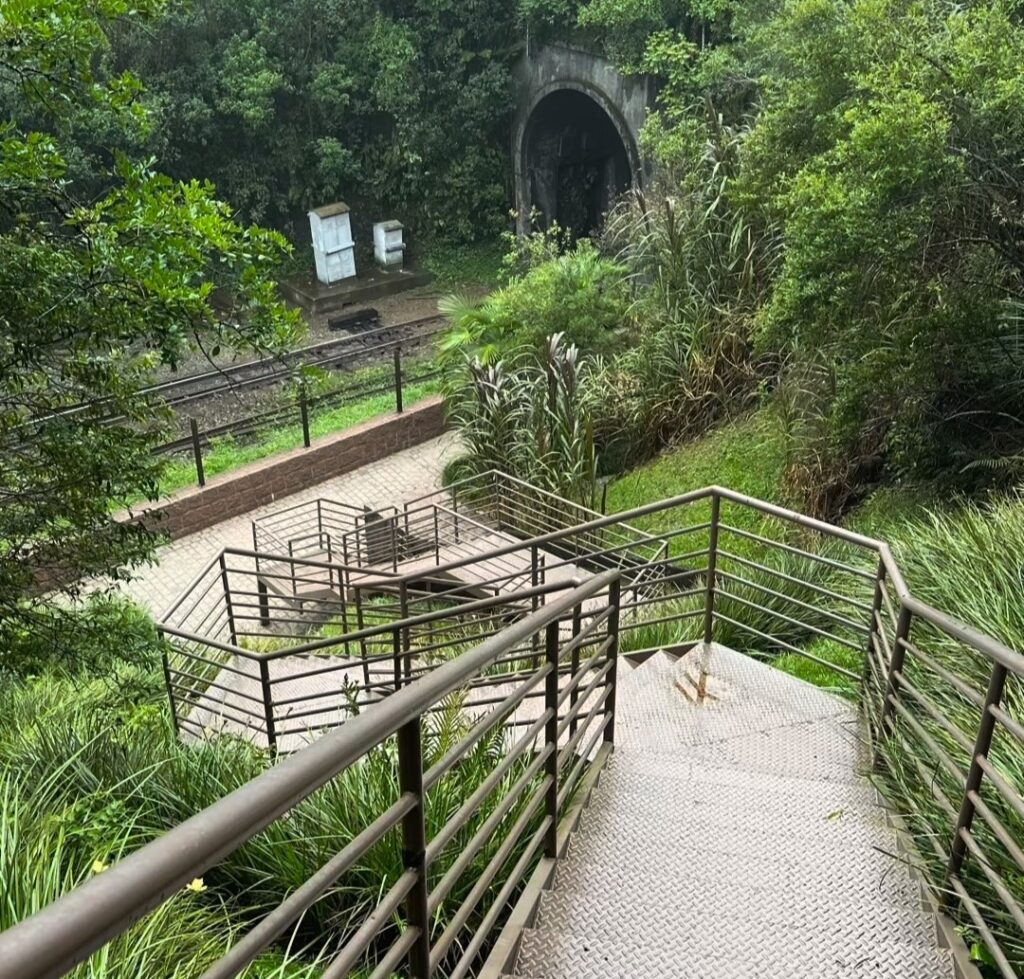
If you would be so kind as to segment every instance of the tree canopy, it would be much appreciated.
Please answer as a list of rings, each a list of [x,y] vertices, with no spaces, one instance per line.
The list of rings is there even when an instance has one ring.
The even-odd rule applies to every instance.
[[[148,451],[165,417],[157,406],[138,394],[159,366],[173,366],[196,346],[215,356],[222,348],[282,348],[294,342],[299,320],[278,303],[273,273],[287,246],[278,234],[239,224],[206,182],[178,182],[158,172],[152,160],[129,149],[145,142],[152,122],[135,76],[111,70],[109,35],[116,24],[157,14],[157,4],[130,5],[120,0],[16,0],[5,5],[0,24],[0,86],[13,117],[0,125],[0,618],[19,608],[42,574],[44,583],[71,583],[87,575],[131,565],[149,555],[154,539],[141,525],[115,520],[113,510],[132,497],[155,497],[159,465]],[[104,150],[94,134],[111,134],[115,148]],[[95,136],[89,144],[79,138],[86,130]]]

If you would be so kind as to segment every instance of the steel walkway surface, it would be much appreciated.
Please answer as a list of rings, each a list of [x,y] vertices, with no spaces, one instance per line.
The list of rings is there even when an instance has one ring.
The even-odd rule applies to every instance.
[[[635,669],[620,668],[614,752],[532,925],[523,936],[512,974],[523,979],[602,979],[672,977],[680,979],[952,979],[951,954],[937,946],[933,918],[923,909],[919,887],[898,854],[897,839],[866,777],[856,709],[839,698],[728,649],[715,645],[711,651],[712,692],[720,699],[696,706],[682,692],[689,663],[660,652]]]

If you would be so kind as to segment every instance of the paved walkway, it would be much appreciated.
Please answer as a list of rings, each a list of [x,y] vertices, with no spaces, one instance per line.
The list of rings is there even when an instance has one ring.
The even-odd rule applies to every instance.
[[[118,587],[123,593],[159,616],[217,553],[225,547],[252,548],[251,521],[261,515],[295,504],[320,497],[376,508],[402,503],[440,488],[444,466],[458,453],[457,436],[449,433],[442,436],[312,487],[173,542],[159,550],[156,565],[137,569],[135,579]]]

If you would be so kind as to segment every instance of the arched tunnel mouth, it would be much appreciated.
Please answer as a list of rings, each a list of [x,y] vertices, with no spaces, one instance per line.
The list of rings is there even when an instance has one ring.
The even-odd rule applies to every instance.
[[[561,89],[547,95],[537,103],[528,121],[523,144],[523,160],[528,207],[536,216],[536,223],[545,229],[556,223],[576,238],[592,236],[601,230],[606,215],[618,197],[630,187],[634,176],[629,154],[618,128],[603,107],[586,93],[572,89]]]

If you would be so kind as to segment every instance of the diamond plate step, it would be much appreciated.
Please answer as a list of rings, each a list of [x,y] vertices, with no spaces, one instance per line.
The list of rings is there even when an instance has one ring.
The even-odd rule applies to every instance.
[[[622,671],[616,711],[616,749],[539,907],[534,929],[525,931],[514,973],[516,979],[931,979],[952,979],[951,955],[936,947],[934,920],[923,910],[919,886],[897,855],[897,842],[871,785],[863,776],[865,762],[855,710],[842,700],[720,646],[711,650],[721,701],[699,706],[687,701],[676,685],[679,662],[665,654],[654,655],[633,671]]]
[[[700,880],[690,877],[680,880],[647,880],[641,898],[646,907],[685,907],[687,927],[728,942],[737,921],[753,933],[789,935],[792,941],[802,941],[802,933],[817,923],[829,922],[828,930],[834,941],[860,943],[867,948],[883,942],[915,944],[931,947],[935,941],[935,925],[931,917],[918,906],[886,904],[872,899],[874,895],[848,896],[842,894],[781,889],[767,882],[754,880],[741,890],[727,877]],[[583,902],[566,887],[558,887],[545,891],[541,899],[539,920],[546,931],[575,931],[627,942],[635,922],[620,915],[595,915],[591,902]]]
[[[570,931],[550,932],[539,928],[525,934],[516,975],[545,979],[741,979],[953,979],[952,961],[948,952],[906,943],[888,943],[868,948],[822,940],[812,923],[797,937],[776,932],[765,934],[739,928],[727,936],[696,931],[682,915],[672,922],[653,922],[635,929],[626,940],[616,941]]]

